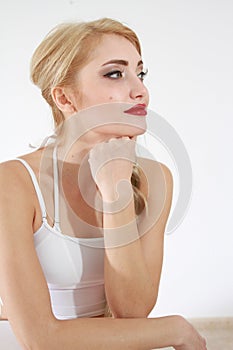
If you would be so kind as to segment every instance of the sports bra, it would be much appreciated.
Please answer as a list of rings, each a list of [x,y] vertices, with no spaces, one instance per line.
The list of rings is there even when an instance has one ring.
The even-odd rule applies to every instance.
[[[53,152],[53,159],[54,191],[54,225],[53,227],[48,224],[47,219],[45,203],[35,174],[30,166],[25,160],[18,158],[14,159],[21,162],[27,169],[33,182],[40,206],[42,214],[42,222],[41,226],[34,234],[34,242],[36,251],[48,285],[53,312],[56,318],[61,319],[70,319],[80,317],[90,317],[104,314],[106,302],[104,283],[104,237],[90,238],[82,238],[72,237],[61,232],[59,221],[59,201],[58,170],[56,152]]]

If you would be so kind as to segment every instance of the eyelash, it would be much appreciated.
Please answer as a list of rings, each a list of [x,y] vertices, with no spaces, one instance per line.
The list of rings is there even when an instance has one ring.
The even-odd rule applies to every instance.
[[[116,70],[109,72],[105,74],[104,73],[104,77],[106,77],[112,79],[117,79],[122,78],[123,72],[122,72],[119,70]],[[141,81],[143,81],[148,72],[148,70],[144,71],[142,71],[137,75]],[[115,74],[119,75],[117,77],[113,77],[113,75],[117,75]]]
[[[121,78],[123,73],[124,72],[122,72],[119,70],[113,70],[115,71],[111,71],[105,74],[104,73],[104,77],[110,78],[113,79]],[[113,77],[113,75],[116,75],[117,73],[118,75],[117,77]],[[120,77],[119,75],[120,72]]]
[[[142,82],[144,80],[148,73],[148,69],[144,70],[146,71],[141,71],[138,75],[138,77],[141,76],[140,79]]]

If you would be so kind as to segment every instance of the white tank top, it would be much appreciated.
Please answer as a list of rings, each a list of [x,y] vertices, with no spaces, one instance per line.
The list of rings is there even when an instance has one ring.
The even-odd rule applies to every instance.
[[[62,233],[60,229],[59,220],[59,200],[58,177],[57,161],[55,155],[53,164],[54,166],[54,203],[55,223],[53,227],[48,224],[47,219],[45,203],[36,177],[32,169],[27,162],[19,158],[17,158],[27,169],[30,175],[36,191],[41,208],[43,221],[41,226],[34,234],[34,238],[35,248],[47,282],[50,294],[53,312],[58,319],[68,319],[80,317],[90,317],[104,314],[106,302],[104,283],[104,238],[82,238],[72,237]]]

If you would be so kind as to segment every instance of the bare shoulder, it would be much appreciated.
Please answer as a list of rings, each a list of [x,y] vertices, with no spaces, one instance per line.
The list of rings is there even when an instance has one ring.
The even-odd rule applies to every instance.
[[[173,190],[173,176],[171,171],[168,166],[163,163],[151,159],[138,157],[137,161],[142,174],[142,187],[148,186],[150,184],[151,191],[154,187],[159,189],[158,185],[162,185],[162,181],[165,184],[167,193],[171,195],[171,194]]]
[[[22,166],[19,166],[19,161],[15,160],[10,160],[0,163],[0,178],[1,184],[5,183],[7,186],[7,183],[11,183],[12,186],[16,186],[15,185],[20,183],[22,185],[23,180],[25,173]]]
[[[142,172],[140,188],[147,200],[147,212],[142,216],[141,221],[142,229],[145,230],[149,227],[153,227],[156,222],[156,227],[160,227],[164,228],[166,224],[170,211],[172,203],[173,193],[173,178],[172,173],[168,166],[160,162],[153,160],[145,158],[139,158],[138,163],[141,174]]]
[[[0,188],[1,186],[0,201],[1,203],[7,205],[19,203],[24,204],[24,201],[32,205],[33,201],[32,194],[33,193],[31,185],[30,176],[28,172],[24,166],[20,162],[16,160],[10,160],[0,163]]]
[[[8,160],[0,163],[0,177],[1,181],[8,181],[6,180],[12,181],[14,178],[16,182],[20,180],[22,185],[24,181],[27,183],[28,177],[28,171],[26,171],[25,167],[17,160],[15,159],[11,159],[13,160]],[[41,149],[27,154],[21,155],[17,157],[26,161],[35,173],[37,173],[40,165],[42,151]]]

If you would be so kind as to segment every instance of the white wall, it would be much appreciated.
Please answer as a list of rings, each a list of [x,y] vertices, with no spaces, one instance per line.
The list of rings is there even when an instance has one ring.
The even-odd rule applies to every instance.
[[[107,16],[121,20],[135,29],[142,41],[144,60],[149,68],[149,75],[146,81],[151,93],[151,101],[150,108],[165,118],[177,131],[184,143],[192,163],[194,180],[192,201],[188,212],[180,226],[170,235],[166,235],[164,264],[158,303],[151,315],[179,313],[189,317],[233,316],[233,260],[232,256],[233,236],[232,210],[233,206],[233,164],[233,135],[233,44],[233,2],[229,0],[158,0],[152,1],[120,0],[116,1],[64,0],[13,0],[0,3],[0,35],[1,51],[0,60],[1,94],[0,161],[4,160],[29,151],[28,142],[34,142],[51,131],[52,121],[49,110],[40,96],[40,92],[29,81],[29,62],[33,51],[48,31],[59,22],[71,20],[87,20]],[[157,159],[169,163],[168,158],[164,157],[163,153],[152,149]]]

